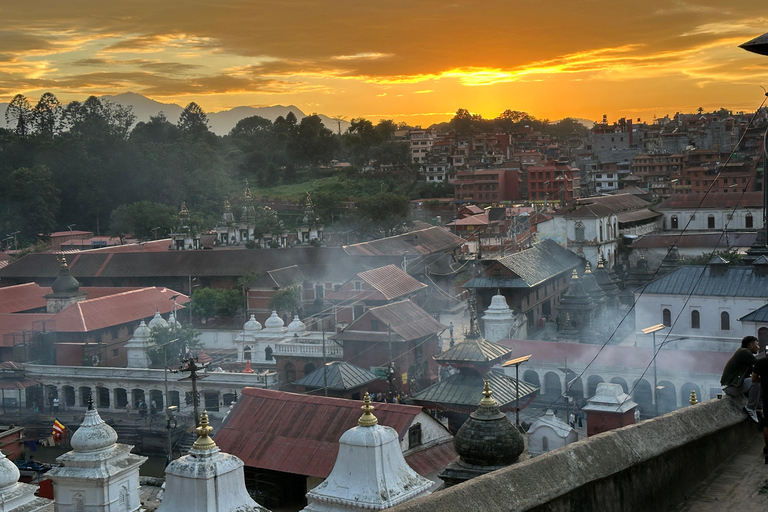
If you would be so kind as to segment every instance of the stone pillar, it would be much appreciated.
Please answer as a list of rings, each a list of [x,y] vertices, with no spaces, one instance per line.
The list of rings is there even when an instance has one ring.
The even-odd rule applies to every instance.
[[[77,385],[73,385],[74,397],[74,407],[81,407],[81,387]]]
[[[108,390],[109,402],[109,406],[108,411],[112,411],[116,410],[116,399],[115,392],[114,388],[109,388]]]

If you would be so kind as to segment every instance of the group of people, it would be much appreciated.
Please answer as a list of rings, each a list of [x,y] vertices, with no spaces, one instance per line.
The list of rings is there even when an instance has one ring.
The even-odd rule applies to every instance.
[[[759,340],[753,336],[747,336],[742,339],[741,347],[737,349],[725,365],[721,379],[722,388],[725,394],[732,397],[746,395],[748,400],[743,410],[755,423],[760,423],[757,410],[762,398],[763,424],[763,432],[765,443],[763,450],[765,457],[765,463],[768,464],[768,422],[766,422],[765,415],[768,410],[768,357],[757,358],[760,348]]]

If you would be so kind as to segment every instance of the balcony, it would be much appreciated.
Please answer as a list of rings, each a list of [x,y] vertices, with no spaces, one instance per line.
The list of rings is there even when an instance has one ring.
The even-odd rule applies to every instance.
[[[319,341],[315,343],[283,342],[276,344],[274,355],[279,356],[291,356],[312,357],[323,358],[323,349],[322,345]],[[343,355],[343,348],[332,341],[326,339],[325,350],[326,358],[341,358]]]

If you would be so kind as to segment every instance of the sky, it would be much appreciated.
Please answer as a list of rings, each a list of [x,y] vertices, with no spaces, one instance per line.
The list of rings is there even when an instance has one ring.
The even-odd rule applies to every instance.
[[[240,106],[295,105],[305,112],[347,118],[388,119],[424,126],[450,119],[459,107],[491,119],[508,109],[524,111],[540,119],[557,120],[567,116],[597,121],[605,114],[610,122],[622,117],[652,121],[654,116],[726,108],[735,111],[755,111],[764,97],[762,86],[768,87],[768,57],[751,54],[737,46],[768,31],[768,12],[763,1],[623,1],[413,0],[274,0],[124,0],[120,2],[35,0],[32,4],[5,1],[0,9],[0,101],[9,101],[17,94],[25,94],[33,105],[42,93],[51,91],[63,102],[132,91],[164,103],[197,103],[208,113]]]

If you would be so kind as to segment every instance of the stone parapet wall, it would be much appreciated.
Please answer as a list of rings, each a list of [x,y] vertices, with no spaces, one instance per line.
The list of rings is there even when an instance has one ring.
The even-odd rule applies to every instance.
[[[543,455],[393,508],[392,512],[463,512],[467,510],[500,511],[544,511],[551,512],[581,510],[637,512],[663,509],[682,500],[723,462],[740,450],[745,439],[754,434],[756,426],[740,411],[744,403],[726,397],[687,407],[653,419],[598,435]]]

